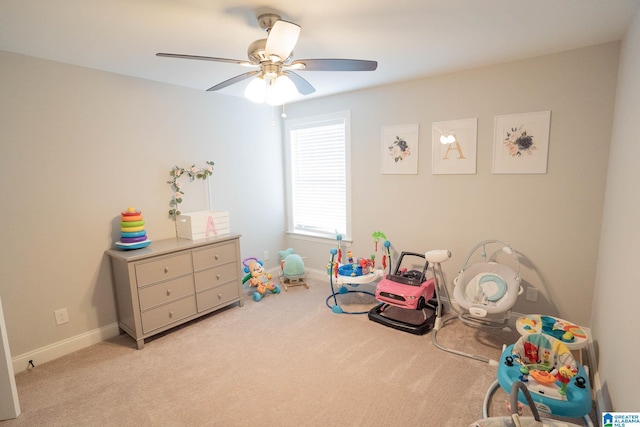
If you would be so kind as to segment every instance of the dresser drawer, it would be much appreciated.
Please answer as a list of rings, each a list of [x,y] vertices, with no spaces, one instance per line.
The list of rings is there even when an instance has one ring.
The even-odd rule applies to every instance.
[[[203,250],[193,250],[193,264],[195,271],[224,264],[232,261],[236,261],[236,244],[233,242],[228,242]]]
[[[142,286],[163,280],[174,278],[191,272],[192,268],[191,253],[184,253],[179,255],[164,258],[148,262],[142,262],[135,265],[137,281],[137,286]]]
[[[193,276],[190,274],[185,276],[142,288],[138,290],[139,297],[140,309],[145,310],[157,306],[194,294],[194,289]]]
[[[141,313],[143,334],[144,332],[146,334],[154,330],[173,323],[177,322],[182,319],[190,316],[196,314],[196,304],[195,297],[191,296]]]
[[[198,313],[217,306],[239,297],[239,289],[237,281],[233,281],[222,285],[218,287],[201,292],[196,295],[197,301]]]
[[[195,284],[196,292],[220,285],[227,282],[238,278],[238,269],[237,264],[233,262],[220,267],[199,271],[195,273]]]

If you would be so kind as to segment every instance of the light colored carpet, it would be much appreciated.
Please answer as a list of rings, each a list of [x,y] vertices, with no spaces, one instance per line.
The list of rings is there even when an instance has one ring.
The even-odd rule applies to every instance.
[[[18,374],[16,380],[22,413],[17,419],[0,422],[1,427],[42,425],[51,426],[304,426],[465,426],[482,417],[482,404],[486,390],[496,377],[496,368],[484,363],[442,351],[432,345],[430,333],[419,336],[396,330],[368,320],[367,315],[334,314],[325,304],[330,289],[326,280],[309,280],[311,288],[295,287],[278,295],[269,295],[256,304],[248,296],[243,307],[235,306],[148,340],[143,350],[135,350],[135,341],[125,334]],[[480,332],[456,321],[446,325],[438,334],[441,344],[498,359],[503,343],[515,342],[517,335],[498,332]],[[375,306],[374,298],[361,294],[346,294],[338,297],[342,308],[355,311]],[[506,395],[496,394],[496,412],[506,413],[503,408]]]

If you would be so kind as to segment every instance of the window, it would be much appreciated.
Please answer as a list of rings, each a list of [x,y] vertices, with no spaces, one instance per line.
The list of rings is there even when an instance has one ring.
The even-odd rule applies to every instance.
[[[289,232],[319,237],[335,238],[337,232],[345,237],[350,236],[349,151],[350,127],[350,116],[348,111],[339,113],[300,119],[287,120],[285,124],[287,181],[288,221]]]

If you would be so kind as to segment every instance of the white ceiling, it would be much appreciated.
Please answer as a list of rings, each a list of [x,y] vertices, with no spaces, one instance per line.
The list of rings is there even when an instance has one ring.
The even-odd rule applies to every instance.
[[[0,0],[0,50],[8,51],[201,90],[248,70],[240,65],[155,57],[158,51],[246,60],[247,48],[252,41],[266,36],[257,24],[256,15],[265,11],[277,12],[285,19],[298,24],[303,28],[294,52],[294,59],[327,58],[345,58],[375,60],[380,64],[375,72],[300,72],[318,91],[309,97],[326,95],[577,48],[621,39],[640,4],[638,0],[321,0]],[[247,81],[226,88],[220,92],[241,96]]]

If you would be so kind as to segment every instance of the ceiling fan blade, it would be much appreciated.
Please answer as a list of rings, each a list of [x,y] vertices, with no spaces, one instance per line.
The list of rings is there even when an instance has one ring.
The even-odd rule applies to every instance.
[[[239,60],[213,57],[192,55],[179,54],[167,53],[157,53],[156,56],[161,57],[177,58],[182,59],[201,60],[217,62],[233,63],[245,66],[258,66],[258,64],[254,64],[245,60]]]
[[[258,74],[261,71],[252,71],[234,77],[220,83],[211,87],[206,91],[215,91],[229,86],[249,78]]]
[[[377,69],[377,61],[347,59],[303,59],[301,60],[296,60],[287,66],[288,69],[311,71],[373,71]]]
[[[299,75],[291,71],[286,72],[286,74],[289,77],[296,87],[299,93],[303,95],[307,95],[315,92],[315,88],[305,79]]]
[[[281,62],[285,61],[291,54],[297,42],[301,28],[296,24],[282,20],[276,20],[269,32],[265,48],[266,54],[269,56],[277,56]]]

